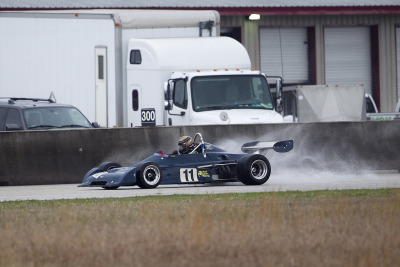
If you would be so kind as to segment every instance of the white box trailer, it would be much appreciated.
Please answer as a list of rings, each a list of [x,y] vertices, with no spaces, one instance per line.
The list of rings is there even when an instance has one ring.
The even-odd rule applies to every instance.
[[[58,102],[71,104],[77,107],[92,121],[96,121],[102,126],[127,126],[127,108],[125,99],[127,98],[126,67],[129,39],[134,38],[157,38],[215,36],[219,36],[219,14],[215,11],[139,10],[69,10],[64,11],[34,12],[0,12],[0,97],[47,97],[53,92]]]

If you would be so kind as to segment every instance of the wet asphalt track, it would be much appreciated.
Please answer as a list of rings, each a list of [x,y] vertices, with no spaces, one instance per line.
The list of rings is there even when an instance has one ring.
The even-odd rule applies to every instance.
[[[93,187],[77,187],[78,184],[45,185],[23,186],[6,186],[0,187],[0,201],[31,200],[42,200],[90,198],[129,197],[156,195],[193,194],[211,194],[234,193],[261,192],[286,191],[338,190],[345,189],[366,189],[389,188],[400,188],[400,173],[397,171],[383,171],[385,172],[363,173],[354,175],[344,174],[335,174],[327,172],[317,173],[292,172],[272,174],[269,180],[264,185],[258,186],[246,186],[239,182],[231,183],[223,183],[199,185],[176,185],[160,186],[155,189],[141,189],[137,187],[121,187],[116,190],[105,190],[101,188]]]

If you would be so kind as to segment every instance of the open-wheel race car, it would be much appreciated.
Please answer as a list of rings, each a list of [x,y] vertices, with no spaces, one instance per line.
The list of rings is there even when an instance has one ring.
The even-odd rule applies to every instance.
[[[276,142],[255,142],[245,143],[241,148],[244,153],[231,153],[209,143],[205,143],[201,134],[197,133],[193,140],[194,148],[189,154],[180,154],[176,152],[171,154],[165,154],[161,151],[129,167],[121,167],[118,163],[110,162],[105,162],[90,170],[85,176],[80,187],[88,187],[93,186],[102,187],[105,189],[115,189],[121,186],[138,186],[142,188],[154,188],[161,184],[179,184],[210,183],[218,181],[240,181],[244,184],[249,185],[260,185],[265,183],[269,179],[271,172],[271,165],[267,158],[258,152],[267,149],[272,149],[278,152],[287,152],[293,149],[293,140],[289,140]]]

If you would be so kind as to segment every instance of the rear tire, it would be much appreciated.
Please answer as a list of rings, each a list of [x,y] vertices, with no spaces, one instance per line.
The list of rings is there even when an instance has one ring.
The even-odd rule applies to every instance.
[[[156,188],[161,182],[161,171],[159,166],[155,163],[150,162],[144,164],[140,166],[139,171],[139,173],[137,177],[137,185],[142,188],[146,189],[151,188]]]
[[[243,184],[248,185],[260,185],[265,183],[269,179],[271,172],[271,167],[270,163],[266,157],[262,155],[258,154],[250,154],[252,155],[247,155],[243,157],[238,161],[236,169],[238,178]]]

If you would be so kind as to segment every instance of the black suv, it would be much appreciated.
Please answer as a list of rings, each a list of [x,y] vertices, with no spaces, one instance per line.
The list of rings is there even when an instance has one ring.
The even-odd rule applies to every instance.
[[[90,123],[86,117],[74,106],[56,103],[51,99],[21,98],[0,98],[0,131],[31,130],[61,129],[64,128],[97,128],[100,126],[96,123]]]

